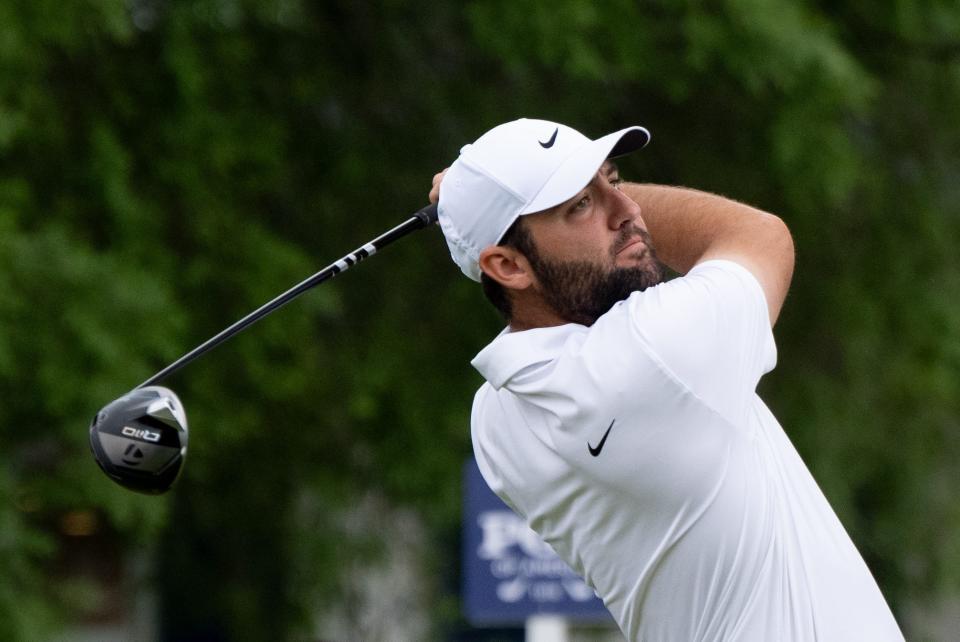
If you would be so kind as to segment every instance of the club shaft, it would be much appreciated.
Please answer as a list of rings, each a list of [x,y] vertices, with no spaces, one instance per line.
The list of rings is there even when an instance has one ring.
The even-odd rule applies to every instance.
[[[437,205],[430,205],[418,211],[409,219],[379,236],[279,295],[234,323],[164,368],[139,385],[138,388],[155,384],[188,364],[233,336],[315,286],[345,271],[357,263],[412,232],[429,226],[437,221]]]

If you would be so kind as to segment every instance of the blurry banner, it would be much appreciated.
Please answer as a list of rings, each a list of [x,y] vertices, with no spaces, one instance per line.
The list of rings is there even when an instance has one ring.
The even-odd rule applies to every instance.
[[[561,615],[580,621],[611,621],[610,615],[592,590],[506,505],[487,486],[473,458],[469,458],[464,466],[463,558],[464,609],[467,619],[475,626],[521,624],[531,615],[548,613]]]

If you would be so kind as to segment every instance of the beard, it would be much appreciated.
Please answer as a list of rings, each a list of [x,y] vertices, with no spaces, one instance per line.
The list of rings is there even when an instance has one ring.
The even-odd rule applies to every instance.
[[[544,258],[534,249],[526,255],[540,284],[540,294],[559,316],[569,322],[590,326],[618,302],[626,299],[632,292],[644,290],[663,281],[665,272],[663,264],[656,257],[649,234],[644,230],[637,227],[631,227],[623,231],[611,251],[611,258],[615,263],[617,251],[639,235],[644,243],[638,258],[642,261],[638,266],[605,268],[601,264],[582,260],[570,261],[556,261]]]

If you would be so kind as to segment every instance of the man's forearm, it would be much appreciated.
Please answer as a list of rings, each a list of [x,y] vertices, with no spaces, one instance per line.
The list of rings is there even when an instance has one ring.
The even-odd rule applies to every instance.
[[[727,198],[691,189],[647,184],[623,183],[620,190],[641,206],[641,216],[646,224],[658,256],[663,263],[679,273],[685,273],[702,260],[713,258],[725,258],[737,260],[753,271],[766,292],[771,311],[771,320],[775,319],[792,277],[794,254],[792,239],[783,221],[776,216]]]
[[[757,237],[762,237],[771,232],[767,228],[773,226],[779,228],[777,217],[747,205],[716,195],[688,188],[647,184],[625,183],[620,187],[624,193],[641,206],[641,215],[648,228],[660,260],[677,272],[685,273],[712,249],[727,247],[748,249],[756,244]]]

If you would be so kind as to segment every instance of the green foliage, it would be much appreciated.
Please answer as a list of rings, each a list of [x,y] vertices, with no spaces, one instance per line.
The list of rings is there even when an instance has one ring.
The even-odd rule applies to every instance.
[[[467,362],[498,329],[497,316],[449,261],[438,231],[422,233],[299,300],[168,381],[186,403],[193,431],[185,475],[171,496],[145,499],[113,486],[87,454],[86,425],[96,409],[240,316],[420,207],[432,175],[489,126],[521,115],[562,119],[595,136],[634,122],[652,128],[653,144],[623,166],[636,179],[696,186],[753,202],[786,218],[797,238],[796,282],[777,330],[781,364],[763,390],[896,607],[960,587],[959,514],[954,501],[960,456],[960,332],[957,180],[960,14],[952,2],[814,3],[772,0],[610,2],[474,0],[463,7],[401,3],[208,0],[173,2],[0,3],[0,287],[0,446],[0,638],[35,638],[86,609],[83,584],[56,588],[49,572],[59,543],[53,525],[67,509],[94,509],[126,550],[156,540],[164,633],[170,637],[196,631],[238,640],[294,637],[307,631],[318,603],[337,600],[337,575],[375,553],[378,534],[346,533],[335,518],[369,491],[415,509],[429,527],[437,594],[436,630],[455,627],[446,567],[455,564],[460,464],[469,451],[469,404],[479,379]]]

